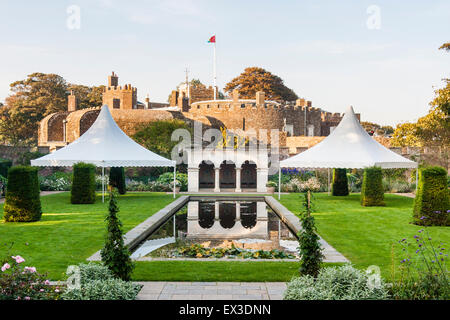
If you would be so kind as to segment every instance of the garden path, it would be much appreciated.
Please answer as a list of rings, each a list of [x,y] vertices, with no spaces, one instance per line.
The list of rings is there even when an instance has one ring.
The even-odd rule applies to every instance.
[[[139,300],[282,300],[283,293],[286,289],[286,283],[282,282],[164,282],[166,281],[159,282],[153,281],[151,282],[139,282],[143,287],[136,298]]]

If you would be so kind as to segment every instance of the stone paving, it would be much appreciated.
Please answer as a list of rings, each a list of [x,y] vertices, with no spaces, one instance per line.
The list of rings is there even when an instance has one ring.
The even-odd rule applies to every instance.
[[[138,300],[281,300],[286,287],[286,283],[280,282],[137,282],[144,285],[137,297]]]

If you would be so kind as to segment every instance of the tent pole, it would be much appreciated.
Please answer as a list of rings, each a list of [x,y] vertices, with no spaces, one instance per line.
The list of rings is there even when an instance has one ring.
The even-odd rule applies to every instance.
[[[104,203],[104,166],[102,166],[102,203]]]
[[[330,195],[330,168],[328,168],[328,195]]]
[[[173,189],[173,198],[176,198],[176,166],[174,166],[174,174]]]
[[[278,183],[279,181],[278,186],[278,198],[280,201],[281,195],[281,166],[279,166],[279,179]]]

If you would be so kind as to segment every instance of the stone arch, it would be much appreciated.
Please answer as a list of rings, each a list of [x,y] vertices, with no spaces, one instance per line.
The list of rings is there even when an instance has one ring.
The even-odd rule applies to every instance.
[[[219,217],[220,225],[225,229],[230,229],[234,227],[236,220],[236,203],[228,202],[221,202],[219,205]]]
[[[233,161],[225,160],[227,161],[223,161],[220,165],[219,178],[220,184],[220,188],[236,188],[236,166],[234,162]]]
[[[256,188],[257,186],[257,166],[255,162],[247,160],[242,164],[241,169],[241,188],[245,189]]]
[[[48,120],[47,124],[48,132],[47,137],[47,141],[64,141],[64,121],[69,113],[70,112],[64,112],[60,113],[57,113],[51,116]]]
[[[213,202],[211,206],[211,202],[199,202],[198,221],[199,224],[201,228],[205,229],[209,229],[210,228],[214,225],[215,219],[215,206]]]
[[[202,161],[199,166],[199,188],[214,188],[215,180],[215,172],[214,165],[211,161],[205,160],[207,161]]]
[[[257,206],[256,202],[251,202],[247,203],[245,202],[241,202],[240,207],[240,216],[241,224],[244,228],[249,229],[250,229],[256,226],[257,220]]]

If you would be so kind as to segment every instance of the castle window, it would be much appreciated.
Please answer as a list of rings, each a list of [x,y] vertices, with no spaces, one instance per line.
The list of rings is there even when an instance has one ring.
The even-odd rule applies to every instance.
[[[200,109],[200,105],[197,105],[197,109]]]
[[[120,109],[120,99],[113,99],[113,108],[116,109]]]
[[[210,107],[209,103],[207,106],[208,110]]]
[[[241,104],[241,108],[245,108],[245,104]]]
[[[242,124],[243,128],[243,131],[245,131],[245,118],[243,118],[243,126]]]

